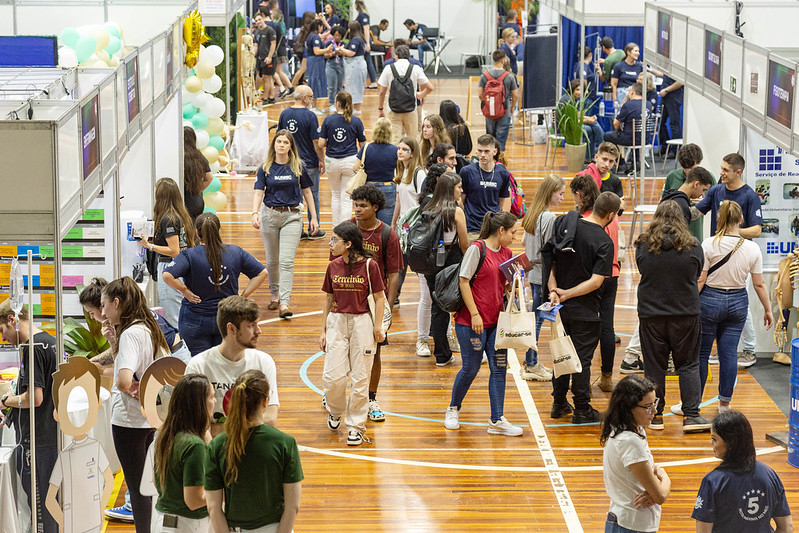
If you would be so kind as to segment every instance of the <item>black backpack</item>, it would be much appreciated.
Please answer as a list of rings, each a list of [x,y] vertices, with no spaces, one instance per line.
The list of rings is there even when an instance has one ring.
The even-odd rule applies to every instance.
[[[416,92],[414,84],[410,78],[414,65],[410,63],[404,75],[400,77],[393,63],[390,66],[393,76],[390,86],[389,99],[389,107],[392,112],[397,113],[407,113],[415,111],[416,107]]]
[[[463,307],[463,302],[459,284],[461,263],[455,263],[444,268],[435,276],[435,283],[431,294],[433,302],[440,307],[443,311],[451,313],[459,311]],[[486,246],[483,240],[477,240],[476,242],[480,250],[480,258],[475,272],[470,280],[470,286],[472,285],[484,262],[486,255]]]
[[[436,274],[439,269],[436,264],[436,260],[439,244],[443,240],[444,228],[442,215],[434,215],[429,212],[423,212],[420,218],[409,229],[406,246],[406,259],[408,268],[419,274],[428,275]]]

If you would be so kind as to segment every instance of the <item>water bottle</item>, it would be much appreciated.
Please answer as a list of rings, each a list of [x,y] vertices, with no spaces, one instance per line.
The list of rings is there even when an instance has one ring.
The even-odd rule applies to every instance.
[[[605,115],[605,104],[604,100],[600,100],[599,107],[599,116],[604,117]]]
[[[440,240],[438,246],[436,257],[436,267],[443,267],[445,263],[446,254],[445,247],[443,240]]]

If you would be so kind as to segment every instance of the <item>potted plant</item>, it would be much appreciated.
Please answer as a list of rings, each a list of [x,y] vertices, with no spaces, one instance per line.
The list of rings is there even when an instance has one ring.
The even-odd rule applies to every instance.
[[[73,318],[66,318],[64,321],[64,347],[65,351],[69,357],[76,356],[81,356],[91,358],[102,353],[110,348],[109,343],[102,334],[102,324],[90,316],[84,310],[84,317],[87,327],[85,327]],[[79,295],[85,286],[77,284],[76,289]]]
[[[577,172],[582,169],[585,158],[587,136],[583,128],[585,112],[585,96],[575,99],[568,91],[564,91],[566,97],[561,99],[557,109],[557,118],[558,130],[565,140],[565,153],[569,172]]]

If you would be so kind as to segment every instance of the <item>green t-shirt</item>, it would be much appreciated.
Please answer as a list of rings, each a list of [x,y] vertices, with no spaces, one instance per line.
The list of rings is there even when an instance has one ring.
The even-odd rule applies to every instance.
[[[625,58],[625,51],[617,49],[607,56],[603,64],[603,72],[605,83],[610,84],[611,76],[614,65]]]
[[[667,175],[662,192],[664,194],[668,191],[678,189],[685,182],[686,178],[685,171],[681,168],[676,168]],[[697,238],[698,242],[701,243],[703,239],[703,218],[701,217],[690,222],[690,230],[692,235]],[[712,179],[712,185],[716,185],[717,182],[715,177],[711,173]]]
[[[243,529],[253,529],[280,522],[284,509],[283,485],[298,482],[304,478],[297,445],[294,438],[268,425],[261,425],[254,429],[245,446],[245,450],[239,461],[238,468],[238,480],[232,485],[227,487],[224,481],[226,464],[225,455],[226,433],[219,434],[209,443],[206,463],[205,490],[224,490],[227,523],[229,527],[239,527]]]
[[[186,432],[181,432],[176,435],[167,466],[165,487],[162,487],[157,471],[155,475],[155,484],[159,494],[155,509],[165,514],[177,515],[188,518],[203,518],[208,516],[207,507],[202,507],[193,511],[189,509],[185,503],[183,489],[185,487],[203,486],[205,481],[205,458],[207,454],[204,440],[197,436]]]

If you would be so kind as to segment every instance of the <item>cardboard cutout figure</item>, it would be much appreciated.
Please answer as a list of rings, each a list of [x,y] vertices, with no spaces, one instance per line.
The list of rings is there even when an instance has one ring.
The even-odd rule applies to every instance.
[[[186,364],[176,357],[168,356],[156,360],[146,369],[140,383],[139,396],[143,414],[151,426],[157,429],[161,427],[166,418],[169,402],[173,388],[185,372]],[[148,449],[140,484],[140,493],[146,496],[159,496],[154,481],[154,454],[155,438]],[[161,402],[159,407],[158,401],[159,397]]]
[[[83,532],[100,533],[104,521],[103,510],[113,487],[113,474],[103,448],[97,440],[88,437],[88,431],[96,424],[100,408],[100,376],[98,368],[86,358],[77,356],[61,364],[53,376],[54,417],[64,433],[73,437],[74,441],[61,451],[51,475],[45,503],[48,510],[58,523],[61,533]],[[68,400],[72,391],[78,388],[83,388],[88,398],[88,413],[84,422],[79,426],[74,425],[68,414]],[[60,489],[61,507],[55,498]]]

